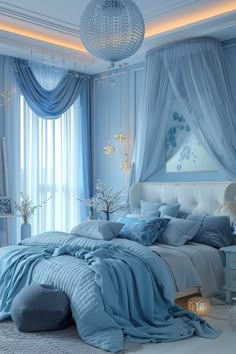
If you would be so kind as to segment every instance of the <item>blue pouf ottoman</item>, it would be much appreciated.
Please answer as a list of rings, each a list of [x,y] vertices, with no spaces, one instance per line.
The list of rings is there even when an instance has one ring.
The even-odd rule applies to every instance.
[[[51,286],[40,284],[25,286],[15,297],[12,304],[10,312],[11,312],[11,316],[18,330],[24,332],[47,331],[60,329],[64,328],[70,324],[71,317],[70,306],[67,296],[61,291]]]

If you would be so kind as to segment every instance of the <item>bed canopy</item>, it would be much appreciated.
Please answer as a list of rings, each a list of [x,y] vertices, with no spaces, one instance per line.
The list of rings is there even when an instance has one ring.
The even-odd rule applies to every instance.
[[[232,164],[236,155],[236,112],[229,84],[221,42],[208,38],[197,38],[172,44],[158,48],[148,53],[145,64],[145,81],[143,106],[140,113],[135,148],[131,183],[147,180],[161,169],[165,154],[165,143],[168,121],[174,101],[176,100],[193,132],[215,163],[219,171],[223,172],[228,179],[232,180],[236,179],[236,164]]]

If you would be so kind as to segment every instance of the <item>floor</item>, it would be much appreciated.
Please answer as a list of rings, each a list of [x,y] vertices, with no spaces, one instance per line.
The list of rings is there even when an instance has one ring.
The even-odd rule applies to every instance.
[[[71,326],[61,331],[45,332],[35,332],[29,333],[19,332],[11,320],[0,322],[0,354],[55,354],[108,354],[108,352],[90,346],[80,340],[77,332],[75,326]],[[236,354],[236,329],[228,319],[228,313],[233,306],[226,305],[222,299],[214,299],[213,305],[211,309],[210,316],[206,318],[213,326],[222,330],[221,336],[216,339],[207,339],[195,336],[188,339],[167,343],[150,344],[142,345],[138,345],[134,343],[126,343],[126,350],[118,354]],[[183,307],[187,307],[182,304],[178,303]]]
[[[197,337],[196,336],[176,342],[166,343],[151,344],[143,345],[129,351],[126,351],[126,353],[131,354],[236,354],[236,328],[230,322],[228,318],[228,313],[232,306],[226,305],[222,302],[216,300],[214,304],[211,309],[210,316],[205,318],[211,325],[222,330],[221,336],[214,340]]]

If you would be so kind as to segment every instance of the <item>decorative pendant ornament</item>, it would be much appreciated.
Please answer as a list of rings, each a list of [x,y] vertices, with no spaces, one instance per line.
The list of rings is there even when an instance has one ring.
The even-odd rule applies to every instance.
[[[122,143],[126,141],[126,135],[122,132],[120,132],[115,135],[115,139],[120,143]]]
[[[80,26],[80,37],[86,49],[93,55],[105,61],[111,62],[111,66],[114,66],[114,62],[122,60],[134,54],[140,47],[144,38],[145,27],[143,17],[137,5],[131,0],[92,0],[86,7],[81,17]]]
[[[128,154],[126,154],[126,159],[120,164],[120,168],[124,171],[127,172],[129,171],[131,167],[131,163],[128,159]]]
[[[115,151],[114,145],[113,147],[108,141],[108,144],[105,146],[104,146],[103,150],[105,154],[110,155],[114,153]]]

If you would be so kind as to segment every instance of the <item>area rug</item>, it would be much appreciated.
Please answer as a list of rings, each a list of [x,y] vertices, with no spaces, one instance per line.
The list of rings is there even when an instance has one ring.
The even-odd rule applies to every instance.
[[[108,352],[99,349],[88,345],[80,339],[75,326],[72,326],[63,330],[46,332],[28,333],[19,332],[12,321],[8,320],[0,322],[0,354],[72,354],[103,354]],[[131,343],[125,343],[125,350],[119,353],[127,353],[132,348],[137,347],[137,344]]]

